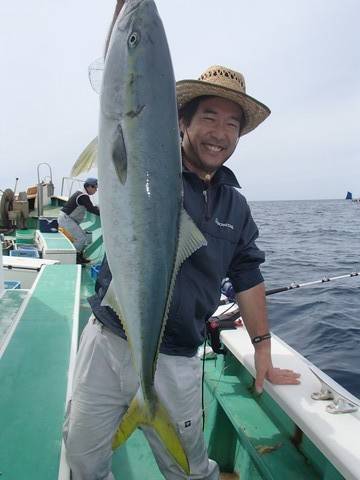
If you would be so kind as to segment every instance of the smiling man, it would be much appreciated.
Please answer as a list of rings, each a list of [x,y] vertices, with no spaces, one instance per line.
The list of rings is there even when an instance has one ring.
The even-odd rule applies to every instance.
[[[242,74],[224,67],[211,67],[197,80],[184,80],[177,83],[177,96],[180,130],[182,141],[184,207],[207,240],[207,246],[199,249],[183,263],[177,276],[157,364],[154,387],[176,426],[189,462],[190,475],[185,474],[169,455],[156,433],[150,427],[142,427],[165,480],[214,480],[239,477],[222,476],[216,463],[208,458],[202,427],[201,386],[201,363],[196,354],[199,346],[204,342],[207,321],[219,305],[221,282],[227,276],[232,282],[245,324],[254,345],[257,390],[262,391],[264,379],[279,384],[298,384],[300,376],[292,371],[273,367],[271,359],[270,336],[266,312],[264,283],[259,267],[264,260],[264,255],[255,244],[258,231],[245,198],[238,191],[239,185],[233,173],[223,165],[233,153],[240,137],[257,127],[270,113],[268,108],[245,93],[245,82]],[[111,443],[116,429],[138,388],[138,379],[133,367],[125,333],[116,314],[109,308],[101,305],[112,277],[105,257],[98,277],[94,294],[89,300],[93,313],[83,333],[77,359],[72,401],[65,424],[64,434],[68,458],[74,480],[91,479],[113,479],[111,472]]]
[[[181,130],[184,135],[182,144],[184,153],[183,160],[184,164],[201,178],[205,178],[207,174],[211,177],[216,171],[232,154],[236,147],[239,136],[243,114],[240,106],[230,100],[218,97],[198,97],[192,102],[198,106],[191,121],[182,117],[180,119],[180,126]]]
[[[258,231],[245,198],[238,191],[239,185],[232,171],[223,165],[234,152],[240,137],[256,128],[270,113],[268,107],[246,94],[245,81],[243,74],[222,66],[211,66],[196,80],[182,80],[177,83],[177,97],[182,144],[184,197],[184,206],[207,239],[207,248],[198,250],[182,267],[181,278],[176,281],[177,290],[189,292],[182,297],[183,303],[192,299],[194,310],[182,308],[182,328],[175,331],[173,345],[181,343],[180,336],[193,346],[203,340],[204,331],[203,322],[217,305],[219,284],[222,278],[229,277],[233,284],[244,322],[254,345],[256,373],[256,389],[261,392],[265,378],[276,384],[299,384],[299,375],[292,371],[273,367],[271,359],[271,343],[266,308],[264,283],[259,267],[264,260],[264,255],[256,245]],[[174,330],[173,321],[168,321],[163,349]],[[176,300],[175,293],[172,308]]]

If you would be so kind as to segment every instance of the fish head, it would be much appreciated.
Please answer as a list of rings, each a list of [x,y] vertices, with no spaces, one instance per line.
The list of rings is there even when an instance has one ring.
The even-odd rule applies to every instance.
[[[119,119],[125,117],[135,117],[141,113],[151,97],[155,92],[150,92],[150,88],[154,88],[153,76],[150,82],[148,76],[153,75],[161,76],[162,72],[169,72],[169,65],[161,65],[164,58],[164,46],[168,50],[164,29],[155,4],[153,0],[126,0],[113,29],[105,62],[104,75],[101,98],[102,111],[106,116]]]

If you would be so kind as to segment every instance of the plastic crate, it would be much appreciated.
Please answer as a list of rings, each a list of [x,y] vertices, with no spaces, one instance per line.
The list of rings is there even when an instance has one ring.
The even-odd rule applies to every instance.
[[[98,276],[100,270],[101,264],[98,264],[91,266],[91,272],[90,270],[91,276],[92,278],[96,280]]]
[[[7,280],[6,281],[5,279],[4,284],[5,289],[20,289],[21,287],[21,283],[17,281]]]
[[[35,249],[25,248],[27,249],[19,248],[18,249],[10,251],[10,256],[17,257],[18,257],[39,258],[39,254],[37,250]]]
[[[25,229],[21,230],[17,230],[15,236],[16,234],[16,241],[17,243],[28,244],[32,244],[34,243],[35,235],[35,230],[29,229]]]
[[[15,249],[30,250],[36,250],[37,252],[37,247],[33,244],[24,244],[17,242],[15,245]]]

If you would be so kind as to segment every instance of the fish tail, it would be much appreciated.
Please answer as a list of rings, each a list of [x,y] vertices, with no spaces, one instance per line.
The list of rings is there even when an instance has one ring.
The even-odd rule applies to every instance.
[[[138,393],[131,402],[129,407],[122,420],[114,436],[112,445],[114,450],[126,441],[137,427],[144,425],[154,429],[168,452],[187,475],[191,474],[188,460],[177,431],[166,409],[156,397],[151,414],[148,404],[142,401]]]
[[[73,166],[70,175],[74,177],[84,172],[88,171],[96,165],[97,161],[97,153],[98,139],[96,136],[87,146],[80,155]]]

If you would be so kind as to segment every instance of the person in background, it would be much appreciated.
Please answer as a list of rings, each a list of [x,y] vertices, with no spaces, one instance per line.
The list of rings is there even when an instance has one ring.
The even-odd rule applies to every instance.
[[[59,226],[69,233],[73,240],[72,240],[77,253],[77,264],[85,264],[90,262],[83,255],[83,250],[87,244],[87,235],[80,225],[84,219],[86,211],[99,216],[100,212],[98,207],[93,205],[90,196],[96,193],[98,186],[97,178],[88,177],[84,183],[84,191],[76,191],[69,199],[60,212],[58,218],[58,222]]]

